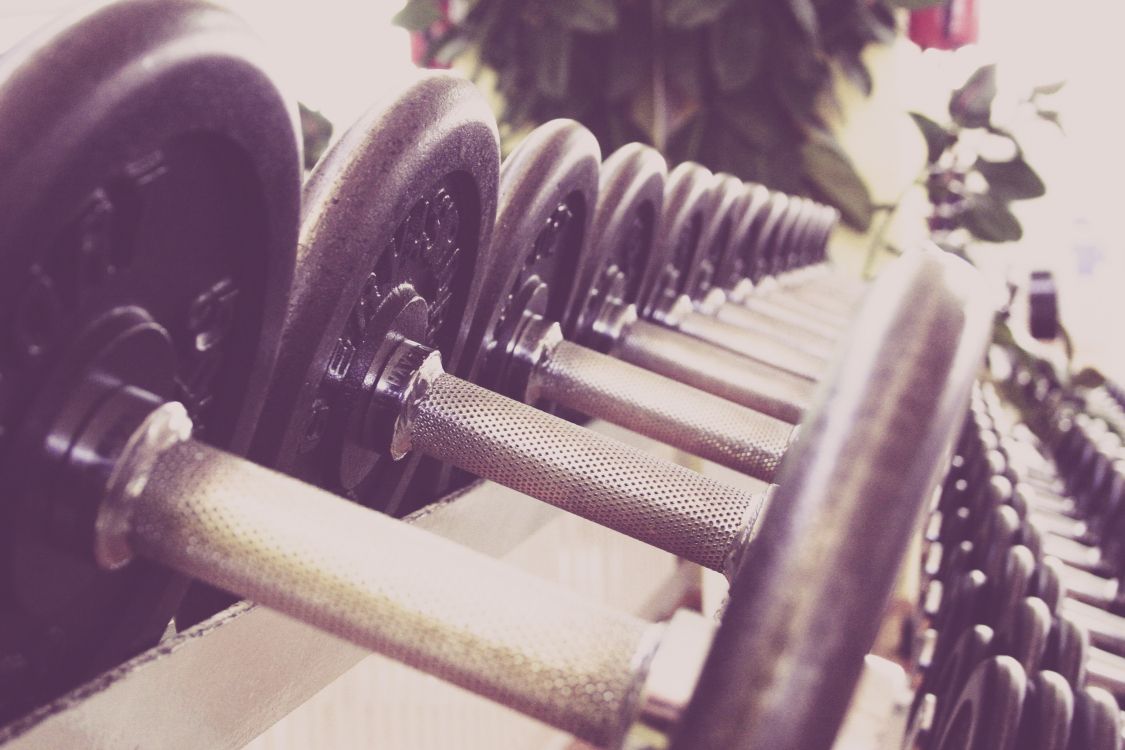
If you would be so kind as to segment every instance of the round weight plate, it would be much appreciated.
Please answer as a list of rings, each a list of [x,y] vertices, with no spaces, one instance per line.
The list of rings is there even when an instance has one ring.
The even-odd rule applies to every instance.
[[[748,194],[747,186],[736,177],[725,174],[717,174],[714,178],[715,183],[713,188],[717,195],[716,204],[709,214],[699,241],[696,254],[688,261],[682,290],[691,300],[701,300],[714,284],[722,260],[729,251],[735,237],[734,229],[739,217],[739,210],[745,207],[744,197]]]
[[[1005,656],[998,656],[980,664],[960,693],[944,728],[938,735],[937,750],[1014,750],[1019,735],[1020,721],[1027,688],[1027,676],[1015,660]]]
[[[715,212],[719,198],[714,175],[701,165],[685,161],[670,172],[665,186],[663,205],[657,229],[656,238],[644,268],[637,298],[624,300],[637,303],[641,317],[651,318],[655,310],[670,307],[683,291],[688,271],[699,254],[705,229],[715,218]]]
[[[1067,750],[1074,712],[1074,694],[1065,679],[1057,673],[1049,671],[1031,673],[1021,719],[1018,746],[1021,750]]]
[[[1075,694],[1074,716],[1068,750],[1121,750],[1123,746],[1121,712],[1113,696],[1101,687],[1087,687]]]
[[[467,331],[467,316],[493,224],[499,158],[495,123],[485,101],[470,83],[449,73],[423,74],[396,97],[371,107],[321,160],[304,190],[297,268],[291,301],[284,322],[281,351],[251,455],[263,463],[371,507],[393,514],[412,484],[418,459],[392,460],[388,438],[372,437],[368,411],[372,386],[382,373],[395,342],[405,338],[439,349],[449,371],[457,371],[455,352]]]
[[[1084,628],[1066,614],[1057,614],[1053,621],[1042,667],[1058,672],[1076,689],[1080,689],[1085,683],[1087,655],[1089,651],[1089,634]]]
[[[1030,675],[1039,671],[1046,650],[1052,623],[1051,612],[1044,601],[1036,597],[1025,597],[1015,608],[1006,630],[1000,634],[1000,651],[1016,658]]]
[[[568,339],[584,343],[583,335],[609,301],[633,302],[637,299],[643,274],[655,240],[656,227],[662,213],[666,168],[663,157],[652,148],[638,143],[630,143],[611,154],[601,166],[597,204],[578,269],[577,278],[562,321],[563,332]]]
[[[984,625],[975,625],[960,634],[948,656],[939,662],[935,662],[928,671],[926,677],[934,676],[932,684],[925,684],[925,691],[934,694],[937,700],[934,726],[939,734],[949,718],[957,697],[973,672],[979,665],[995,653],[994,645],[995,637],[993,629]]]
[[[705,747],[794,749],[830,746],[880,623],[880,616],[895,585],[898,568],[964,418],[965,407],[990,335],[992,315],[980,276],[964,262],[944,253],[922,251],[904,255],[882,274],[858,314],[855,327],[865,334],[851,341],[822,383],[818,401],[802,422],[800,439],[789,448],[778,476],[776,493],[759,521],[757,533],[732,581],[726,611],[673,745],[677,749]]]
[[[768,269],[768,262],[785,228],[793,198],[782,193],[773,193],[766,215],[755,243],[745,245],[744,250],[749,254],[747,258],[747,273],[751,281],[756,285],[764,278]]]
[[[714,283],[715,287],[725,290],[733,289],[739,282],[748,277],[749,265],[753,250],[759,241],[763,227],[768,216],[773,194],[763,186],[755,184],[748,186],[746,192],[735,210],[736,222],[732,231],[733,237],[725,255],[720,260]]]
[[[95,565],[90,548],[96,503],[76,482],[62,483],[59,462],[80,459],[70,455],[76,432],[101,428],[72,421],[96,364],[99,388],[131,384],[186,405],[201,438],[239,452],[247,446],[268,380],[293,268],[301,173],[295,113],[263,71],[258,44],[231,14],[204,3],[125,2],[98,8],[50,27],[0,60],[0,344],[0,648],[0,715],[21,710],[156,642],[168,624],[184,585],[181,578],[140,562],[112,574]]]
[[[536,128],[505,161],[501,170],[496,226],[492,238],[490,264],[480,280],[479,304],[470,313],[472,319],[465,343],[462,370],[466,379],[522,400],[522,389],[511,390],[508,372],[521,323],[529,313],[560,322],[573,291],[585,238],[597,198],[600,157],[598,142],[591,132],[573,120],[559,119]]]

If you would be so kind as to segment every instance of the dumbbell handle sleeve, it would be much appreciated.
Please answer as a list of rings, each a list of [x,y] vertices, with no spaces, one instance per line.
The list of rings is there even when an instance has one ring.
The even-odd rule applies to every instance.
[[[277,610],[334,635],[404,663],[602,746],[615,741],[631,716],[643,675],[663,628],[597,605],[461,546],[189,438],[146,458],[133,476],[118,477],[129,511],[129,543],[134,553]]]
[[[674,322],[675,329],[684,333],[786,371],[811,381],[817,381],[827,371],[826,359],[809,354],[765,336],[729,323],[722,322],[711,316],[695,312],[687,312]]]
[[[767,496],[740,490],[479,386],[440,371],[418,388],[407,403],[401,430],[411,448],[697,563],[726,573],[734,569]]]
[[[756,334],[788,345],[811,356],[826,359],[830,357],[836,340],[841,334],[841,330],[827,331],[817,327],[814,322],[796,322],[786,319],[782,313],[775,314],[739,304],[725,302],[709,307],[700,308],[702,313],[712,315],[716,320],[743,328]]]
[[[768,482],[773,480],[794,430],[792,425],[613,357],[567,341],[559,341],[546,352],[532,372],[528,388],[528,403],[545,402],[559,404],[589,416],[600,418],[676,447],[695,455]]]
[[[638,320],[631,324],[614,344],[611,353],[615,357],[763,413],[796,425],[812,401],[814,385],[810,380],[697,338],[648,321]]]

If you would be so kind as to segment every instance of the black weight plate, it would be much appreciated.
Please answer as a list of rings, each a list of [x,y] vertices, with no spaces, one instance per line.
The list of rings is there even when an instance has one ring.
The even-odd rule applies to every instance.
[[[773,276],[780,272],[787,263],[790,254],[796,245],[799,235],[805,228],[808,217],[809,202],[798,196],[791,196],[786,216],[781,226],[773,244],[768,253],[762,255],[758,261],[764,265],[762,272],[764,276]]]
[[[537,127],[504,162],[501,172],[496,224],[492,237],[489,265],[479,282],[481,290],[477,306],[468,312],[473,318],[463,348],[463,371],[467,379],[522,401],[523,392],[509,388],[507,373],[511,349],[522,318],[531,313],[554,322],[562,321],[574,289],[584,243],[597,199],[600,158],[599,144],[591,132],[575,121],[559,119]]]
[[[1067,679],[1074,689],[1081,689],[1085,684],[1086,661],[1089,648],[1089,636],[1086,630],[1069,616],[1059,614],[1054,618],[1043,662],[1043,667],[1057,672]]]
[[[627,302],[636,302],[641,317],[651,318],[656,310],[669,308],[683,292],[688,271],[699,254],[706,225],[714,219],[719,198],[713,173],[701,165],[685,161],[670,172],[665,185],[663,205],[654,242],[643,271],[639,291],[635,299],[626,299]]]
[[[935,675],[931,683],[928,679],[924,685],[924,691],[936,695],[936,708],[934,725],[939,735],[950,715],[950,711],[954,708],[957,697],[978,665],[994,654],[995,633],[990,627],[983,625],[976,625],[961,634],[947,658],[935,663],[926,676]]]
[[[597,202],[577,274],[577,278],[562,321],[564,335],[571,340],[586,344],[588,328],[608,301],[635,302],[639,294],[643,273],[654,245],[657,224],[662,213],[666,168],[663,157],[652,148],[637,142],[622,147],[606,158],[601,167]]]
[[[1005,656],[997,656],[980,664],[960,693],[935,746],[939,750],[1015,750],[1027,684],[1027,676],[1015,660]]]
[[[1006,630],[999,634],[1001,643],[997,651],[1015,657],[1030,675],[1039,671],[1046,650],[1052,623],[1051,612],[1042,600],[1035,597],[1025,597],[1015,608]]]
[[[1022,750],[1067,750],[1074,713],[1074,695],[1069,685],[1060,674],[1049,671],[1032,673],[1022,713],[1018,747]]]
[[[1068,750],[1123,750],[1121,712],[1113,696],[1101,687],[1087,687],[1075,694],[1074,716]]]
[[[168,624],[185,583],[178,576],[139,562],[113,574],[96,567],[89,548],[95,502],[77,507],[72,484],[53,487],[60,469],[44,452],[45,431],[69,411],[103,325],[127,318],[142,319],[168,346],[165,358],[116,355],[99,363],[116,379],[185,403],[202,438],[240,452],[249,441],[272,363],[293,268],[301,172],[294,111],[262,70],[258,44],[231,14],[204,3],[124,2],[87,11],[44,30],[0,60],[0,496],[0,714],[10,715],[156,642]]]
[[[682,292],[693,300],[702,300],[714,284],[722,261],[728,252],[735,238],[734,232],[736,223],[740,217],[739,213],[749,189],[739,178],[721,173],[714,176],[714,189],[717,194],[716,203],[705,224],[695,255],[688,262]]]
[[[397,337],[412,339],[440,351],[448,371],[457,372],[456,352],[468,329],[468,315],[493,222],[499,163],[496,125],[486,103],[471,83],[448,73],[424,73],[397,95],[370,108],[322,158],[304,190],[298,259],[292,298],[285,318],[278,364],[251,454],[262,462],[372,508],[393,514],[411,490],[418,459],[392,460],[388,446],[369,436],[370,388]]]
[[[732,231],[733,237],[724,255],[720,260],[714,282],[715,287],[724,290],[731,290],[744,279],[748,278],[753,251],[761,236],[763,227],[769,214],[773,194],[762,185],[751,184],[746,187],[746,192],[734,209],[737,220]]]
[[[773,193],[766,209],[766,215],[754,242],[745,244],[742,251],[746,253],[746,268],[747,276],[756,286],[765,278],[769,268],[769,260],[776,249],[790,217],[790,207],[794,199],[782,193]]]

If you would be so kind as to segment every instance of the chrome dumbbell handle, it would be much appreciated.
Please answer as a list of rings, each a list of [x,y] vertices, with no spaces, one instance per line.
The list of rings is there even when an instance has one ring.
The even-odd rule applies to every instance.
[[[719,321],[740,327],[818,358],[826,359],[830,356],[841,329],[830,330],[811,321],[801,321],[797,315],[786,315],[786,311],[762,310],[757,306],[753,307],[720,301],[715,294],[700,307],[700,312],[710,315]]]
[[[811,404],[815,387],[812,381],[699,339],[644,320],[637,320],[629,325],[625,333],[611,344],[611,352],[615,357],[771,416],[796,424]]]
[[[710,568],[728,573],[738,562],[767,496],[739,490],[680,466],[649,455],[587,429],[441,371],[439,364],[431,364],[420,372],[403,398],[404,412],[396,427],[395,442],[399,453],[416,450]]]
[[[764,481],[772,481],[794,431],[792,424],[757,412],[624,361],[563,340],[557,325],[551,324],[541,336],[545,346],[531,371],[525,398],[526,403],[546,402],[558,404],[588,415],[593,415]]]
[[[767,364],[811,381],[818,381],[827,368],[826,360],[765,337],[741,327],[720,321],[710,316],[692,311],[674,311],[666,322],[676,330]]]
[[[154,560],[465,688],[601,746],[612,747],[640,720],[662,727],[681,687],[668,679],[668,661],[687,662],[686,693],[707,649],[711,630],[697,615],[682,614],[667,625],[650,623],[598,606],[480,554],[189,438],[190,422],[177,403],[158,408],[135,434],[116,465],[108,487],[98,533],[101,563],[117,567],[135,556]]]

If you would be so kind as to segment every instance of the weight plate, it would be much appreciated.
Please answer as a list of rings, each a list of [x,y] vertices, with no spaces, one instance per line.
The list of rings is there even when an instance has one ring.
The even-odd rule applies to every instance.
[[[1123,750],[1121,712],[1113,696],[1103,688],[1095,687],[1088,687],[1075,693],[1075,704],[1071,735],[1068,750]]]
[[[725,255],[721,258],[715,278],[714,287],[725,290],[732,289],[740,282],[749,275],[749,263],[754,247],[759,241],[763,226],[768,216],[773,194],[763,186],[755,184],[747,187],[747,191],[735,209],[736,222],[732,231],[733,237]]]
[[[505,161],[501,170],[496,226],[492,236],[490,264],[479,280],[481,291],[463,349],[465,378],[521,401],[524,389],[509,389],[508,371],[521,322],[531,313],[552,321],[561,321],[573,292],[582,250],[597,199],[600,159],[600,149],[592,133],[576,121],[559,119],[537,127]]]
[[[1061,673],[1076,690],[1085,685],[1087,655],[1089,651],[1089,635],[1087,630],[1066,614],[1056,614],[1053,620],[1042,667]]]
[[[666,168],[663,157],[652,148],[638,143],[630,143],[611,154],[601,166],[597,204],[595,208],[585,249],[578,268],[577,279],[563,318],[563,334],[570,340],[585,344],[588,330],[602,309],[610,302],[632,303],[637,299],[643,274],[654,242],[657,223],[662,213]]]
[[[637,298],[625,300],[637,303],[641,317],[650,318],[656,310],[669,308],[683,292],[688,271],[699,254],[706,225],[714,220],[719,194],[716,189],[715,176],[704,166],[690,162],[684,162],[671,171],[665,184],[663,205],[654,242],[643,271]]]
[[[926,684],[925,691],[934,694],[937,698],[934,725],[939,736],[949,719],[957,697],[977,667],[995,653],[995,635],[993,629],[985,625],[975,625],[959,635],[954,646],[950,651],[948,657],[932,665],[926,676],[935,675],[932,684]]]
[[[717,196],[716,203],[707,218],[695,256],[688,261],[682,290],[691,300],[701,300],[715,283],[722,260],[729,251],[735,238],[734,229],[739,217],[739,210],[745,207],[744,197],[750,192],[747,185],[734,176],[722,173],[715,175],[713,188]]]
[[[991,332],[991,314],[981,278],[969,265],[945,253],[921,251],[904,255],[884,271],[858,315],[855,326],[865,334],[842,351],[801,426],[801,438],[789,448],[776,481],[777,488],[732,583],[726,611],[673,745],[677,750],[702,747],[791,749],[829,746],[843,718],[866,654],[874,641],[908,543],[937,484],[945,457],[955,438]]]
[[[1020,721],[1027,688],[1027,676],[1015,660],[1005,656],[998,656],[980,664],[959,695],[936,745],[937,750],[1014,750],[1019,734]]]
[[[1067,750],[1074,712],[1074,694],[1065,679],[1057,673],[1048,670],[1031,674],[1021,718],[1018,746],[1022,750]]]
[[[765,278],[768,269],[768,260],[771,256],[786,224],[792,199],[785,194],[773,193],[766,214],[755,242],[742,247],[748,254],[746,265],[747,275],[756,286]]]
[[[449,73],[424,73],[395,97],[372,106],[321,160],[305,187],[293,294],[284,321],[280,354],[252,452],[257,460],[372,508],[393,514],[410,491],[419,459],[392,460],[388,435],[372,435],[373,385],[382,373],[395,342],[405,337],[439,350],[449,371],[458,372],[457,350],[468,329],[468,311],[478,294],[476,270],[482,266],[494,218],[499,158],[496,124],[484,100],[471,83]]]
[[[247,446],[268,380],[293,267],[301,172],[295,113],[263,71],[260,47],[235,17],[206,3],[137,1],[102,6],[57,23],[10,52],[0,62],[0,430],[0,651],[0,715],[16,713],[155,643],[167,626],[184,587],[183,579],[141,562],[113,574],[100,569],[89,554],[97,496],[76,483],[61,483],[61,463],[81,460],[71,453],[78,431],[97,432],[104,425],[79,421],[92,396],[127,383],[186,404],[201,438],[239,452]]]

